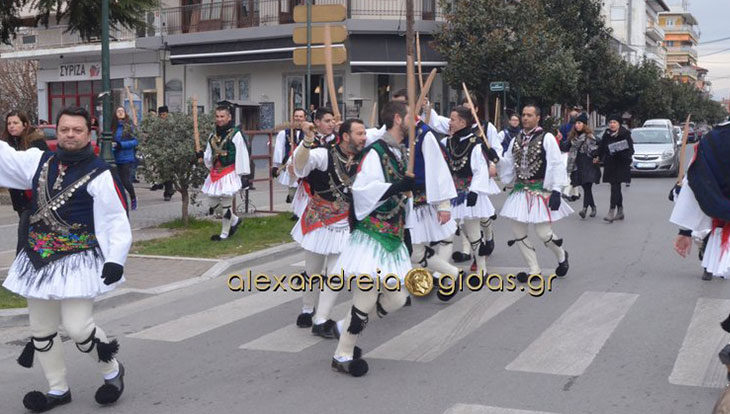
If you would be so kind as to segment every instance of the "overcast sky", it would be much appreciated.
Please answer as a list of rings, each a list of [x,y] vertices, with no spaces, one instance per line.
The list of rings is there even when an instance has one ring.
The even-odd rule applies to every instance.
[[[707,78],[712,81],[712,90],[713,98],[717,100],[730,97],[730,39],[706,44],[702,43],[723,38],[730,38],[730,25],[728,19],[730,8],[730,0],[689,0],[689,11],[694,15],[698,22],[701,35],[698,48],[699,58],[699,65],[709,70]],[[671,4],[676,2],[671,0],[666,2]]]

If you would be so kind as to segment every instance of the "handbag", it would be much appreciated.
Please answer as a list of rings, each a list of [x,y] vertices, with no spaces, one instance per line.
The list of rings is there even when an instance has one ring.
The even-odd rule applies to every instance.
[[[627,140],[625,139],[620,141],[619,141],[609,144],[608,145],[609,153],[612,155],[616,154],[615,153],[629,149],[629,145]]]

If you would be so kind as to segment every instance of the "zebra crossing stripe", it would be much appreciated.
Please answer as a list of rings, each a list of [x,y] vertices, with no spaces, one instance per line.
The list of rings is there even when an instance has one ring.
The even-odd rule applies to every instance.
[[[326,339],[313,335],[310,328],[300,328],[294,323],[293,323],[240,346],[239,349],[245,349],[271,351],[286,352],[297,353]],[[351,304],[349,300],[334,307],[329,318],[336,320],[341,319]]]
[[[423,362],[433,361],[459,341],[470,334],[521,298],[525,296],[524,292],[512,291],[483,293],[479,292],[468,293],[461,299],[450,305],[429,318],[405,331],[365,355],[374,358]]]
[[[719,351],[730,341],[730,335],[722,330],[718,323],[726,318],[730,309],[730,300],[720,299],[698,298],[693,315],[669,378],[671,384],[680,385],[724,388],[727,382],[727,368],[720,363],[717,356]]]
[[[179,342],[199,335],[237,321],[273,308],[282,304],[302,297],[300,292],[285,291],[287,292],[264,292],[252,294],[211,308],[157,325],[130,335],[131,338],[154,340],[170,342]]]
[[[635,294],[607,292],[589,292],[584,293],[549,327],[514,360],[506,368],[507,370],[542,373],[558,375],[581,375],[591,363],[606,341],[627,313],[639,295]]]
[[[540,411],[536,411],[517,409],[489,406],[461,404],[455,404],[445,411],[444,414],[557,414],[555,413]]]

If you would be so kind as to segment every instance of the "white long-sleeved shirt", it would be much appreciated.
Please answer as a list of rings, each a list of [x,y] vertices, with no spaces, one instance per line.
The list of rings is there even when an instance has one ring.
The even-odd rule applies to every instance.
[[[124,206],[117,192],[115,184],[110,171],[105,171],[88,182],[86,190],[93,199],[93,208],[95,235],[106,262],[124,265],[132,240],[131,229]],[[43,152],[35,148],[24,151],[17,151],[4,142],[0,140],[0,186],[18,189],[27,189],[32,187],[33,178],[39,166]]]
[[[232,140],[236,148],[235,165],[235,171],[238,176],[250,174],[249,153],[244,140],[240,131],[239,131],[233,136]],[[208,169],[213,169],[213,154],[209,138],[204,155],[204,163]]]

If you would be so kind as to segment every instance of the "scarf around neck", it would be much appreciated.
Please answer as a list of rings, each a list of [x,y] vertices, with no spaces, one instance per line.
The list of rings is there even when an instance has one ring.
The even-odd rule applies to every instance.
[[[56,156],[59,161],[65,164],[73,164],[81,162],[89,159],[94,157],[94,152],[91,143],[89,143],[83,148],[79,150],[75,151],[69,151],[65,150],[59,146],[56,151]]]

